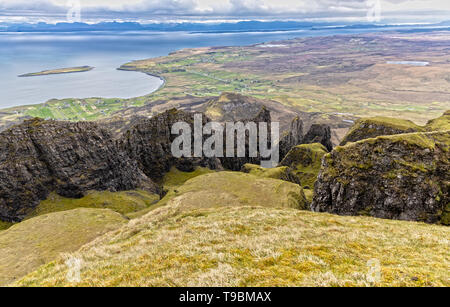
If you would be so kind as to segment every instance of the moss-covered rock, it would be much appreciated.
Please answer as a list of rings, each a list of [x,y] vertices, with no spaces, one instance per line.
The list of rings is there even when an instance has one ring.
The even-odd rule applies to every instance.
[[[388,135],[402,134],[406,133],[421,132],[426,130],[423,127],[419,126],[408,120],[399,119],[384,117],[374,117],[372,118],[366,118],[358,120],[345,137],[341,144],[343,146],[351,142],[356,142],[365,139],[374,138],[379,136]]]
[[[40,216],[20,223],[13,226],[7,230],[0,233],[0,285],[4,285],[8,284],[45,264],[58,258],[61,253],[68,253],[76,251],[82,246],[99,236],[117,228],[126,223],[126,219],[120,214],[107,209],[78,209],[74,210],[55,213]]]
[[[168,194],[159,205],[163,204],[176,203],[180,205],[184,210],[225,206],[253,206],[282,207],[300,209],[306,209],[306,201],[305,196],[300,186],[292,183],[274,179],[266,178],[261,178],[253,175],[236,172],[218,172],[197,177],[188,181],[182,186]]]
[[[305,136],[303,142],[303,144],[309,144],[320,143],[330,152],[333,148],[331,131],[331,127],[329,125],[321,124],[313,124],[308,132]]]
[[[80,199],[65,198],[53,193],[45,200],[40,203],[27,217],[28,219],[45,214],[56,212],[71,210],[79,208],[89,208],[110,209],[121,214],[126,214],[143,210],[158,202],[160,200],[160,196],[143,190],[135,190],[133,191],[115,192],[103,191],[105,192],[92,191],[88,192],[86,196]]]
[[[385,117],[381,117],[365,118],[358,120],[345,137],[341,143],[341,147],[349,143],[385,135],[392,135],[419,132],[446,131],[450,131],[450,109],[442,116],[436,119],[429,121],[426,126],[421,126],[417,125],[411,121],[401,119]]]
[[[330,154],[325,157],[324,164],[315,187],[315,195],[312,207],[315,211],[328,212],[346,215],[368,215],[381,218],[420,221],[432,223],[445,223],[445,217],[446,207],[450,200],[449,192],[450,186],[450,132],[439,132],[403,134],[368,139],[337,148]]]
[[[0,231],[6,230],[6,229],[10,228],[13,224],[14,223],[0,221]]]
[[[444,115],[436,119],[429,121],[426,127],[428,130],[435,131],[449,131],[450,129],[450,110],[446,112],[445,111]]]
[[[440,223],[443,225],[450,226],[450,203],[448,203],[444,209],[442,213],[442,215]]]
[[[297,146],[291,149],[291,150],[282,161],[279,166],[289,167],[294,175],[298,178],[302,187],[308,189],[313,189],[319,172],[320,170],[323,157],[329,152],[327,150],[322,144],[317,143],[313,144],[308,144]]]

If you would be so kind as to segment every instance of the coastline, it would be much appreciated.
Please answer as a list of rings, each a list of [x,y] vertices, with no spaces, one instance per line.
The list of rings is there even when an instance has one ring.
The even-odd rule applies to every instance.
[[[167,82],[167,81],[164,77],[157,75],[153,73],[142,71],[137,69],[133,67],[128,68],[123,66],[129,64],[127,63],[119,67],[117,70],[122,71],[138,72],[143,73],[149,76],[160,79],[162,82],[162,84],[155,90],[143,96],[144,97],[155,93],[159,91],[164,88]]]

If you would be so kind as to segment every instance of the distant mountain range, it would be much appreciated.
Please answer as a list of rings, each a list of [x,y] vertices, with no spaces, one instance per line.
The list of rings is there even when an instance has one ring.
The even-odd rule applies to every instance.
[[[143,24],[135,22],[118,22],[103,22],[95,24],[79,23],[64,23],[50,24],[41,22],[33,24],[29,23],[0,23],[0,32],[49,32],[112,31],[179,31],[202,32],[236,32],[257,31],[261,32],[274,31],[287,31],[308,29],[309,30],[317,30],[337,28],[357,29],[384,28],[393,27],[401,29],[414,27],[414,25],[396,25],[388,24],[384,25],[376,24],[367,24],[321,23],[288,21],[272,21],[268,22],[258,21],[244,21],[233,23],[173,23]],[[423,28],[446,27],[450,27],[450,21],[437,24],[422,25],[418,24],[417,27]]]

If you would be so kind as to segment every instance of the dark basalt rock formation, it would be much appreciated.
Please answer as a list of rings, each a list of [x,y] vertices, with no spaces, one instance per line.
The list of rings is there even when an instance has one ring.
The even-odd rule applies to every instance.
[[[0,133],[0,220],[7,221],[19,221],[42,200],[46,199],[50,192],[55,191],[61,196],[75,198],[82,197],[87,190],[101,190],[120,191],[140,188],[159,193],[159,188],[140,171],[136,162],[132,160],[115,144],[107,131],[100,128],[94,123],[81,122],[77,123],[46,121],[38,119],[33,119]]]
[[[262,160],[259,153],[257,157],[250,157],[249,150],[249,144],[248,131],[246,131],[246,157],[241,158],[237,157],[237,146],[236,135],[235,138],[235,147],[236,145],[235,154],[235,158],[224,157],[220,159],[222,165],[225,169],[236,171],[240,171],[245,164],[260,164]],[[245,120],[241,119],[241,121],[245,124],[252,122],[256,123],[258,126],[258,137],[259,135],[259,123],[268,123],[268,138],[270,139],[271,132],[270,128],[271,120],[271,112],[264,107],[262,107],[257,115],[253,118]],[[225,133],[224,140],[228,135]],[[258,139],[258,145],[259,143],[259,137]]]
[[[303,122],[297,117],[292,121],[290,130],[289,131],[280,141],[280,157],[285,157],[289,152],[292,148],[298,145],[303,144],[304,138],[303,126]]]
[[[159,180],[174,166],[182,171],[189,172],[194,170],[196,166],[206,167],[213,169],[222,169],[219,159],[201,158],[175,158],[172,154],[171,148],[173,141],[179,136],[170,134],[173,125],[178,122],[185,122],[190,124],[193,134],[194,130],[194,113],[189,113],[172,109],[156,116],[152,118],[140,120],[132,129],[125,133],[120,141],[120,146],[128,155],[132,159],[138,162],[141,170],[150,178],[155,180]],[[208,122],[207,117],[203,116],[203,125]],[[192,146],[194,146],[194,142],[192,138]],[[194,152],[192,148],[191,152]]]
[[[336,148],[333,152],[324,158],[322,168],[315,186],[315,195],[312,207],[313,211],[334,213],[342,215],[366,215],[380,218],[427,222],[432,223],[450,224],[450,162],[450,131],[445,132],[417,133],[378,137]]]
[[[305,136],[303,142],[303,144],[308,144],[319,143],[325,146],[325,147],[328,151],[332,151],[333,149],[333,145],[331,139],[331,130],[330,126],[321,124],[313,124],[308,132]]]

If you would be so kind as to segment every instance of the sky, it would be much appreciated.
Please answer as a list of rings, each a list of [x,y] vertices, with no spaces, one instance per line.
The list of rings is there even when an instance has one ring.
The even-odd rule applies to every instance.
[[[87,22],[110,21],[138,21],[143,23],[177,21],[203,21],[250,20],[297,20],[320,21],[372,21],[381,22],[418,23],[435,22],[450,20],[450,0],[444,0],[127,0],[123,1],[115,0],[0,0],[0,22],[34,22],[43,21],[52,23],[64,21],[69,10],[73,13],[78,11],[79,7],[81,21]]]

